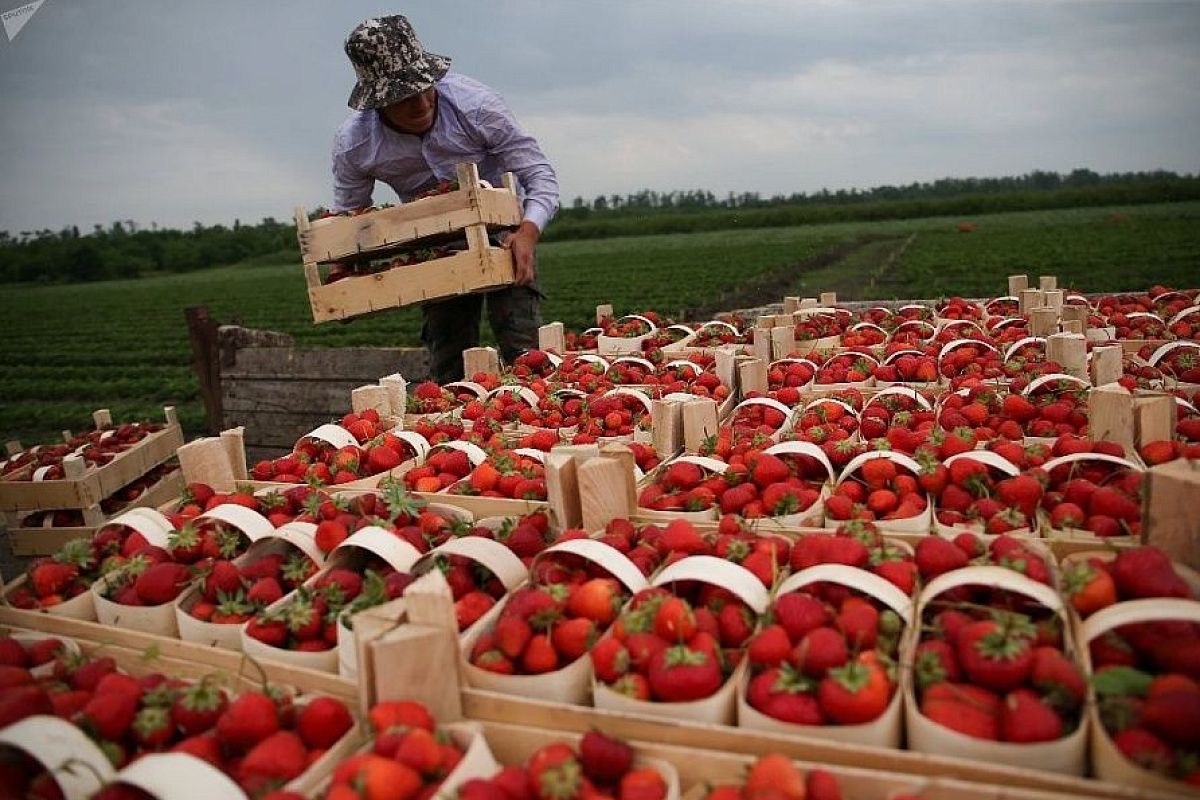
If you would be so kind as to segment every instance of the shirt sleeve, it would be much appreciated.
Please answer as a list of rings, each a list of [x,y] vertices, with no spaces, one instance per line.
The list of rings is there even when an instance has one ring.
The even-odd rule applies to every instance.
[[[346,148],[342,135],[337,135],[334,140],[332,156],[333,190],[334,197],[332,211],[337,212],[351,211],[371,205],[375,179],[367,175],[356,166],[350,152]]]
[[[478,113],[478,125],[490,153],[498,159],[502,170],[513,172],[524,191],[524,217],[543,230],[559,207],[559,187],[555,171],[536,140],[522,129],[507,106],[498,95],[492,95],[480,107]]]

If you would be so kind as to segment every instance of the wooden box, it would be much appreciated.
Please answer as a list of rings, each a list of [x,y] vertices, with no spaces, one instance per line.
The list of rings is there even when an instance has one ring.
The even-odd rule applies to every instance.
[[[314,321],[319,323],[512,284],[514,275],[511,252],[489,244],[488,229],[520,225],[523,213],[511,174],[506,174],[504,188],[481,187],[476,164],[458,165],[459,190],[353,216],[331,217],[310,222],[303,208],[296,209],[296,223]],[[467,250],[414,265],[396,267],[372,274],[351,276],[325,285],[321,281],[319,264],[389,257],[401,249],[445,243],[446,237],[467,239]]]
[[[183,443],[182,431],[178,423],[174,407],[169,406],[164,409],[166,424],[164,428],[145,437],[129,449],[116,455],[110,462],[101,466],[83,470],[75,476],[58,480],[12,480],[13,476],[24,472],[13,473],[0,480],[0,512],[66,509],[90,509],[170,458]],[[69,476],[72,471],[64,462],[64,469]]]

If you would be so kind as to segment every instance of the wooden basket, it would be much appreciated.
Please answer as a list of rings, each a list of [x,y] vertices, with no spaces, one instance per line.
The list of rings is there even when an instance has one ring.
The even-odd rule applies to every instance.
[[[488,227],[516,226],[521,223],[522,209],[510,174],[503,189],[481,188],[476,164],[459,164],[457,170],[460,190],[350,217],[331,217],[310,222],[303,208],[296,210],[295,218],[314,321],[319,323],[447,297],[488,290],[514,282],[512,253],[488,243]],[[464,234],[469,248],[453,255],[410,266],[397,267],[373,274],[351,277],[322,285],[318,264],[371,257],[384,258],[406,245],[447,234]]]

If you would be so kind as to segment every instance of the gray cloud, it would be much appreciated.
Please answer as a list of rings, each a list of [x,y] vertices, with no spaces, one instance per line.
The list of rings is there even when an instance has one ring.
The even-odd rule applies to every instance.
[[[928,180],[948,175],[992,175],[1086,166],[1102,171],[1165,168],[1194,173],[1200,166],[1200,4],[1189,2],[826,2],[786,0],[608,2],[422,0],[404,4],[427,48],[453,56],[455,67],[498,88],[555,161],[565,199],[644,188],[786,192]],[[328,202],[328,148],[354,78],[340,47],[345,33],[363,17],[399,10],[372,2],[211,2],[165,6],[148,0],[48,0],[14,42],[0,42],[0,176],[0,229],[17,230],[127,219],[173,225],[289,216],[292,205]]]

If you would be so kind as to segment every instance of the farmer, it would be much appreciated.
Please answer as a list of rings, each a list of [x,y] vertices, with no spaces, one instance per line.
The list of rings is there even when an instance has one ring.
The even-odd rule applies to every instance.
[[[348,102],[353,111],[338,129],[333,145],[334,212],[348,211],[370,205],[376,179],[390,185],[405,202],[436,186],[440,180],[454,180],[458,163],[477,162],[481,177],[498,187],[506,170],[515,174],[524,211],[520,227],[500,233],[499,244],[512,252],[515,268],[515,285],[423,304],[422,340],[427,346],[435,378],[442,383],[463,378],[462,350],[478,345],[482,305],[486,301],[490,325],[506,362],[510,363],[524,350],[537,346],[537,330],[541,323],[535,252],[541,232],[559,207],[559,192],[556,174],[536,141],[520,127],[502,98],[494,90],[466,76],[449,71],[450,58],[424,50],[407,18],[397,15],[365,20],[350,33],[344,45],[358,79]]]

